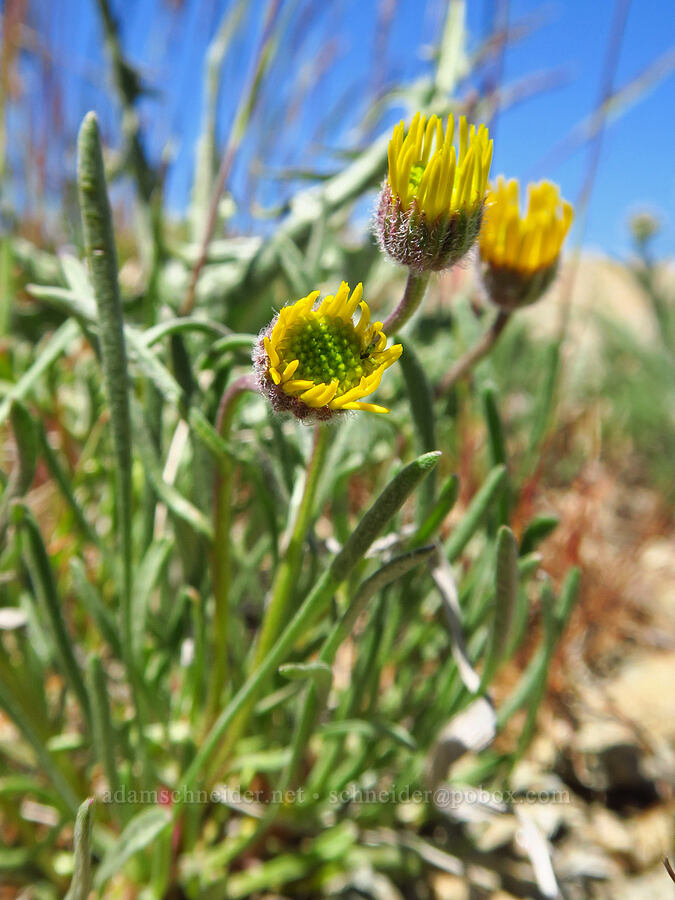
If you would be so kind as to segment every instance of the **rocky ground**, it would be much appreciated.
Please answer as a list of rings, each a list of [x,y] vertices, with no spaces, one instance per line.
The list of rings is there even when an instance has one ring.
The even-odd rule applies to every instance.
[[[544,488],[537,498],[537,511],[558,514],[562,524],[542,547],[544,567],[556,578],[574,561],[583,571],[581,598],[552,669],[549,693],[540,715],[539,732],[527,756],[514,772],[514,788],[560,792],[563,802],[535,803],[467,825],[478,847],[499,863],[503,873],[496,881],[490,865],[465,879],[445,873],[436,880],[437,897],[446,900],[506,900],[510,897],[562,897],[572,900],[662,900],[675,897],[675,887],[664,866],[664,857],[675,858],[675,519],[658,492],[632,483],[632,476],[607,464],[600,441],[578,433],[571,439],[585,441],[584,461],[570,484]],[[544,317],[540,308],[525,312],[534,331],[551,333],[568,309],[570,338],[565,350],[567,372],[588,371],[601,338],[592,315],[593,307],[611,297],[612,312],[647,342],[654,339],[654,321],[646,302],[622,268],[605,259],[583,258],[572,286],[570,267],[549,299],[551,313]],[[546,842],[538,849],[553,862],[551,873],[544,860],[537,886],[527,865],[527,819],[535,822]],[[507,693],[519,672],[504,673],[502,689]]]

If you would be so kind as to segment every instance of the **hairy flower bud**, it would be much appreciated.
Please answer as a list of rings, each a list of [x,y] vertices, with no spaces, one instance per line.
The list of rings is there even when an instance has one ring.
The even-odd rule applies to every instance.
[[[381,192],[376,212],[374,231],[381,249],[399,263],[417,271],[437,271],[454,265],[466,254],[476,240],[480,231],[484,201],[493,148],[486,125],[468,125],[465,116],[459,118],[459,143],[457,149],[453,143],[455,124],[453,116],[449,116],[445,132],[440,119],[434,115],[427,118],[416,113],[406,136],[403,120],[395,127],[388,148],[388,175]]]
[[[398,359],[402,351],[401,344],[386,348],[387,339],[382,330],[382,322],[370,323],[370,309],[362,299],[363,289],[360,283],[350,295],[349,285],[343,281],[336,294],[327,296],[316,306],[319,290],[283,308],[262,334],[254,350],[253,358],[260,389],[268,397],[276,411],[291,413],[301,420],[312,421],[326,420],[350,410],[362,410],[387,414],[387,408],[362,400],[378,388],[383,372]],[[361,311],[358,323],[354,325],[353,316],[358,307]]]
[[[482,280],[489,298],[497,305],[508,311],[532,304],[544,294],[555,278],[562,244],[571,224],[573,216],[573,207],[561,198],[558,187],[547,181],[529,185],[527,211],[522,218],[519,209],[519,183],[514,179],[507,182],[500,176],[495,187],[488,191],[485,219],[479,242]]]

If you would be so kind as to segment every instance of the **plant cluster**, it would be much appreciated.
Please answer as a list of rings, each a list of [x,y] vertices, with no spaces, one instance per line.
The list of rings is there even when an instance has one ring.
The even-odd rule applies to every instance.
[[[459,118],[457,146],[453,117],[415,115],[408,129],[397,124],[388,146],[388,172],[376,205],[375,232],[380,247],[408,271],[402,299],[383,305],[383,321],[372,321],[367,266],[327,296],[314,288],[326,280],[327,213],[302,233],[279,229],[232,282],[227,314],[219,319],[191,281],[185,305],[158,275],[135,302],[122,291],[97,119],[88,114],[78,141],[78,188],[87,266],[71,255],[34,257],[29,295],[54,316],[55,328],[27,359],[15,359],[15,378],[0,407],[0,419],[10,421],[16,454],[0,503],[2,606],[0,705],[14,729],[0,747],[8,772],[0,778],[0,798],[17,841],[0,860],[16,883],[33,883],[36,897],[86,898],[92,886],[106,896],[237,898],[276,890],[292,896],[333,896],[359,889],[374,897],[380,878],[414,892],[428,865],[454,870],[456,790],[476,786],[507,791],[510,773],[532,737],[550,660],[575,601],[579,574],[573,569],[557,592],[541,569],[537,546],[556,524],[551,518],[530,520],[517,539],[508,522],[519,492],[519,466],[509,460],[497,391],[484,381],[477,393],[487,439],[466,485],[451,470],[464,436],[457,404],[474,401],[464,379],[490,350],[513,311],[542,297],[554,274],[572,211],[548,182],[531,188],[528,209],[521,215],[516,182],[487,184],[493,148],[486,127]],[[404,339],[397,335],[422,306],[431,273],[457,264],[476,243],[486,296],[498,307],[493,326],[448,367],[446,337],[436,325],[434,341],[424,339],[422,311]],[[522,645],[535,604],[544,619],[539,643],[515,688],[496,708],[492,695],[496,674]],[[534,465],[554,399],[544,389],[522,471]],[[283,278],[282,303],[268,325],[256,320]],[[44,508],[28,493],[37,480],[49,489]],[[74,823],[72,854],[63,844],[64,829]],[[516,715],[521,716],[518,737],[506,733]]]

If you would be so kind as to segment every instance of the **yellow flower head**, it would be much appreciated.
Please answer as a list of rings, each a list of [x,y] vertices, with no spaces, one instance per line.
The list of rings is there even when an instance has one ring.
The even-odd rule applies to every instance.
[[[500,175],[495,186],[490,188],[487,196],[485,219],[480,235],[479,246],[483,277],[489,296],[500,306],[511,309],[530,304],[538,299],[554,280],[562,244],[573,219],[573,206],[561,198],[558,186],[546,181],[529,185],[527,212],[521,217],[519,206],[519,183],[514,179],[507,181]]]
[[[406,135],[403,120],[395,127],[388,148],[388,175],[381,194],[377,214],[376,235],[383,250],[399,262],[417,270],[439,270],[455,264],[469,249],[478,237],[493,148],[486,125],[469,125],[463,115],[459,120],[458,147],[454,144],[455,118],[450,114],[445,129],[439,117],[431,115],[428,119],[417,112]]]
[[[384,371],[400,357],[403,346],[395,345],[387,349],[381,322],[370,323],[370,309],[362,298],[363,288],[359,283],[350,296],[349,285],[343,281],[335,295],[328,295],[317,306],[318,290],[284,308],[264,331],[253,355],[261,390],[268,396],[277,411],[290,411],[300,419],[323,420],[343,411],[358,410],[387,413],[387,408],[362,400],[378,388]],[[358,308],[360,312],[358,323],[354,324],[353,317]]]

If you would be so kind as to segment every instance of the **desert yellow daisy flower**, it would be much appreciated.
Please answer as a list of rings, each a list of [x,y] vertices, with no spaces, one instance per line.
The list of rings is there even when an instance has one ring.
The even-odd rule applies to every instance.
[[[484,283],[491,299],[503,308],[513,309],[535,302],[545,291],[554,279],[563,242],[573,219],[573,206],[561,198],[558,186],[546,181],[529,185],[527,209],[523,217],[519,212],[519,182],[514,179],[507,181],[501,175],[495,186],[490,188],[487,199],[485,219],[480,235],[479,248]]]
[[[352,410],[363,410],[387,414],[387,408],[362,400],[378,388],[384,371],[398,359],[402,351],[402,345],[386,346],[387,339],[379,322],[370,323],[370,308],[362,298],[363,288],[359,283],[351,294],[348,283],[342,282],[335,295],[328,295],[318,304],[319,291],[315,291],[282,309],[262,335],[253,356],[261,390],[271,401],[276,410],[291,412],[299,418],[312,421],[328,419],[341,412]],[[360,317],[355,325],[353,318],[358,308]]]
[[[458,144],[454,143],[456,122],[450,114],[445,129],[440,118],[433,114],[428,118],[417,112],[406,134],[403,120],[395,127],[388,148],[388,174],[380,196],[375,229],[381,248],[397,261],[415,270],[439,270],[455,264],[474,243],[479,233],[493,148],[486,125],[469,125],[464,115],[459,119]]]

